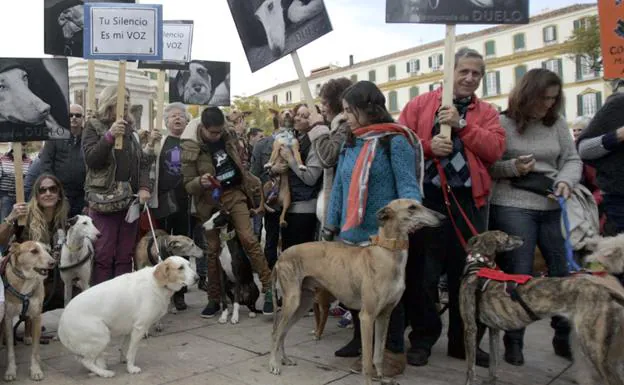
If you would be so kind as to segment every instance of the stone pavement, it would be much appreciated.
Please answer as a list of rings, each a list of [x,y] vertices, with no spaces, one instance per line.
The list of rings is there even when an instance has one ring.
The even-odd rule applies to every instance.
[[[348,370],[354,359],[338,358],[332,353],[349,340],[353,330],[337,328],[337,318],[329,318],[324,338],[316,342],[309,332],[313,329],[313,317],[306,317],[293,327],[286,340],[287,353],[298,361],[298,366],[283,367],[282,376],[273,376],[268,371],[268,361],[272,324],[272,318],[260,315],[255,319],[248,318],[246,309],[242,312],[239,324],[218,325],[217,318],[203,319],[198,316],[205,304],[205,294],[194,289],[186,295],[189,309],[177,314],[168,314],[163,319],[164,331],[156,336],[142,341],[138,352],[136,364],[143,369],[141,374],[129,375],[124,365],[119,363],[118,342],[114,340],[107,357],[109,368],[117,373],[110,380],[90,376],[87,370],[57,341],[42,346],[41,354],[46,385],[75,384],[112,384],[153,385],[166,384],[253,385],[257,384],[304,385],[362,385],[362,376],[351,374]],[[550,383],[569,363],[553,354],[550,342],[552,334],[548,321],[543,321],[528,328],[526,341],[525,366],[517,368],[502,362],[499,371],[500,385],[568,385],[574,383],[572,368]],[[446,341],[441,339],[434,348],[428,366],[418,368],[409,366],[405,373],[396,379],[402,385],[431,385],[464,384],[464,361],[448,358],[445,353]],[[18,379],[15,384],[32,384],[29,375],[29,348],[20,343],[16,348],[18,368]],[[44,324],[49,332],[55,331],[60,313],[59,309],[44,315]],[[6,367],[6,353],[0,354],[0,376]],[[477,368],[480,379],[486,375],[486,369]]]

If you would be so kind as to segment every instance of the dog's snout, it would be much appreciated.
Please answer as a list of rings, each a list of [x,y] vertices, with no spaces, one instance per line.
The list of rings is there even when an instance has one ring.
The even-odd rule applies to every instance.
[[[278,46],[273,46],[271,49],[273,56],[277,57],[281,55],[282,51],[281,48],[277,47]]]

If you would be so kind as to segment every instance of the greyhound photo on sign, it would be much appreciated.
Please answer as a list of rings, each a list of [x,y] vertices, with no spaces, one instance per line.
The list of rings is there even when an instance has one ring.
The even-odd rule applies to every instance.
[[[135,0],[44,0],[44,53],[52,55],[82,57],[83,53],[84,3],[135,3]]]
[[[200,61],[194,60],[190,62],[187,70],[171,70],[169,73],[169,102],[181,102],[185,104],[213,106],[226,106],[230,105],[230,62]]]
[[[0,142],[12,142],[57,139],[69,139],[70,135],[69,126],[69,88],[68,67],[67,58],[47,58],[43,59],[23,58],[0,58]]]
[[[519,24],[528,23],[529,9],[528,0],[386,0],[386,23],[435,23],[442,24],[446,23],[479,24]]]
[[[256,71],[328,33],[333,29],[323,0],[227,0],[252,72]]]

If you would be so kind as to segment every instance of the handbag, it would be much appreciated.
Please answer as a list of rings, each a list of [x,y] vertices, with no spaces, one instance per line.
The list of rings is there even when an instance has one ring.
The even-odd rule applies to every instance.
[[[95,211],[102,213],[112,213],[121,211],[128,208],[134,197],[133,196],[132,188],[129,181],[123,182],[117,181],[113,190],[105,193],[91,192],[87,193],[87,199],[89,203],[89,207]]]
[[[531,172],[521,177],[511,178],[511,186],[524,190],[530,191],[543,196],[547,196],[553,193],[553,189],[554,179],[545,175],[540,173]]]

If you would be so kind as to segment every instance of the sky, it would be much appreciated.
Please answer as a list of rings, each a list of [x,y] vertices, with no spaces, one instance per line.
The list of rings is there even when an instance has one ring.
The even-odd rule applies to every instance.
[[[355,63],[444,38],[444,25],[406,24],[385,24],[385,0],[324,0],[333,28],[332,32],[301,48],[298,52],[306,75],[313,69],[332,64],[343,66],[348,65],[349,55],[353,55]],[[200,60],[231,61],[231,96],[249,96],[283,82],[298,78],[290,55],[252,74],[244,52],[226,0],[138,0],[142,4],[163,4],[164,20],[194,20],[192,59]],[[4,15],[0,28],[0,57],[49,57],[43,53],[43,0],[0,0],[0,15]],[[597,3],[590,0],[530,0],[530,15],[579,3]],[[458,25],[457,34],[472,32],[489,26]]]

